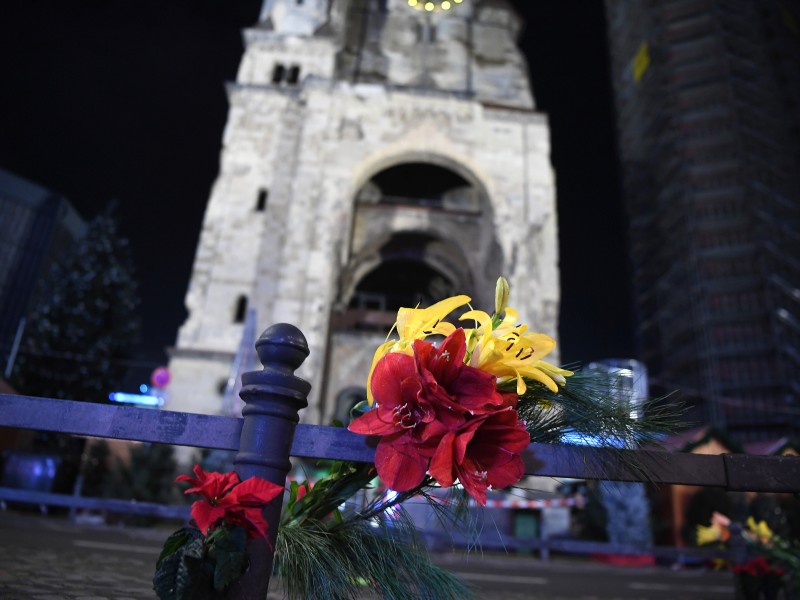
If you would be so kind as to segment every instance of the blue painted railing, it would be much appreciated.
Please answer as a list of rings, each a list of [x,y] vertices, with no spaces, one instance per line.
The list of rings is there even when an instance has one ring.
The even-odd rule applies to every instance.
[[[265,331],[255,345],[264,370],[243,374],[241,396],[245,403],[242,419],[226,417],[0,394],[0,425],[4,426],[72,434],[236,451],[234,467],[242,479],[258,476],[283,486],[290,468],[289,457],[373,462],[376,441],[340,428],[298,424],[300,410],[306,406],[310,385],[293,374],[308,354],[307,342],[301,332],[291,325],[278,324]],[[720,487],[731,491],[800,492],[800,457],[760,457],[744,455],[698,455],[637,450],[630,451],[548,444],[531,444],[525,454],[526,474],[570,478],[619,480]],[[270,527],[270,540],[255,541],[250,549],[251,567],[232,597],[247,599],[265,599],[278,527]],[[264,509],[268,523],[278,523],[281,506],[277,500]],[[65,505],[91,506],[91,499],[64,500],[70,496],[58,496]],[[0,499],[15,500],[16,491],[0,488]],[[56,501],[55,495],[42,494],[40,500]]]

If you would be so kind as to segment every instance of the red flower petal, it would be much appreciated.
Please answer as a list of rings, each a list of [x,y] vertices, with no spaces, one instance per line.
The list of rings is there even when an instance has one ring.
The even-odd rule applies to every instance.
[[[444,436],[431,465],[431,474],[443,485],[449,485],[452,480],[457,478],[468,493],[480,503],[486,504],[486,492],[489,487],[500,489],[517,482],[525,472],[521,454],[530,442],[530,437],[523,424],[519,422],[516,411],[512,409],[505,409],[493,414],[487,414],[469,421],[465,426],[453,436]],[[447,460],[451,463],[448,472]]]
[[[430,372],[438,383],[446,388],[460,376],[460,372],[464,366],[464,359],[466,352],[466,343],[464,330],[459,328],[444,339],[438,348],[429,343],[422,340],[416,340],[413,345],[415,358],[418,371],[424,369]]]
[[[378,474],[388,488],[397,491],[406,491],[413,488],[422,482],[427,470],[429,457],[423,456],[413,444],[397,443],[393,444],[382,441],[377,447],[375,455],[375,464]]]
[[[187,481],[194,486],[184,491],[184,494],[196,493],[201,495],[209,501],[214,502],[223,497],[235,486],[239,483],[239,479],[238,474],[234,471],[223,474],[216,472],[205,472],[198,463],[194,468],[197,480],[184,475],[177,477],[176,482],[183,481]]]
[[[191,513],[192,518],[196,523],[200,531],[205,535],[216,526],[217,521],[225,516],[225,511],[224,507],[214,506],[204,500],[198,500],[192,504]]]
[[[349,424],[348,429],[353,432],[365,435],[385,435],[395,432],[397,429],[390,411],[386,411],[380,410],[380,406],[368,411],[354,420]],[[387,416],[391,419],[387,421],[384,420]]]
[[[449,487],[454,484],[456,477],[454,473],[454,467],[453,448],[456,435],[454,431],[448,431],[442,438],[430,463],[430,474],[442,487]]]
[[[237,505],[237,506],[228,508],[225,513],[226,520],[233,525],[244,527],[247,531],[247,535],[248,539],[254,539],[258,537],[267,537],[268,524],[263,515],[263,507]]]
[[[404,395],[402,389],[402,382],[408,378],[416,379],[414,357],[401,353],[388,353],[376,364],[371,381],[371,388],[374,399],[379,406],[392,410],[403,403]]]
[[[251,477],[238,484],[225,499],[237,504],[248,506],[263,506],[284,492],[284,488],[276,484],[259,477]]]

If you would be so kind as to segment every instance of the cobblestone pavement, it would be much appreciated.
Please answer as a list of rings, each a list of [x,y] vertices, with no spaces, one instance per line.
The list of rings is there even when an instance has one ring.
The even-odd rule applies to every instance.
[[[103,525],[76,525],[63,518],[0,511],[0,600],[155,600],[151,584],[155,561],[165,538],[176,526],[164,526],[156,528],[122,528]],[[608,568],[584,561],[552,561],[547,563],[513,555],[479,557],[465,562],[463,558],[455,554],[435,556],[438,563],[461,574],[466,580],[483,588],[476,594],[482,600],[615,600],[617,588],[634,581],[629,577],[612,581],[611,594],[601,581]],[[688,574],[675,582],[675,595],[649,594],[644,591],[619,594],[619,600],[648,600],[652,598],[686,598],[706,600],[734,597],[728,581],[720,577],[697,577]],[[644,585],[672,587],[673,579],[664,579],[662,568],[658,580],[636,577]],[[268,600],[279,600],[285,598],[277,581],[270,592]],[[564,591],[571,579],[573,594],[567,595]],[[697,592],[702,587],[714,593]],[[557,578],[560,583],[556,586],[551,585]]]

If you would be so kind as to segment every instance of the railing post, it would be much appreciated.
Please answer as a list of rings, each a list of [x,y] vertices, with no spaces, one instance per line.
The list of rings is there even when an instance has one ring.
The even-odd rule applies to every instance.
[[[295,376],[294,372],[308,355],[309,351],[305,337],[295,326],[277,323],[265,331],[256,342],[256,349],[264,370],[243,374],[240,396],[245,403],[239,451],[234,458],[234,468],[242,480],[255,476],[265,479],[283,487],[291,465],[289,458],[296,425],[299,419],[299,410],[307,406],[307,397],[311,387],[309,383]],[[264,516],[269,525],[268,540],[258,539],[248,543],[250,569],[228,593],[227,597],[245,600],[262,600],[266,598],[271,573],[283,498],[281,494],[265,507]]]

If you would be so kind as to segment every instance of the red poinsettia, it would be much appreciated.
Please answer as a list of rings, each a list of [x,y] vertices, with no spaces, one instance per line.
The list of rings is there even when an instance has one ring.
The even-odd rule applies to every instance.
[[[520,421],[513,405],[509,405],[506,409],[473,418],[458,430],[447,432],[440,442],[430,464],[430,474],[444,487],[452,486],[457,478],[468,493],[482,505],[486,504],[486,493],[489,488],[500,489],[518,482],[525,472],[521,454],[530,443],[530,436],[525,427]]]
[[[282,487],[258,477],[252,477],[240,483],[237,472],[220,473],[216,472],[206,472],[197,464],[193,470],[197,478],[182,475],[176,478],[176,482],[188,481],[193,487],[185,490],[185,494],[197,493],[204,498],[192,504],[191,515],[200,530],[206,535],[217,526],[220,519],[231,525],[244,527],[247,531],[248,538],[266,537],[267,525],[262,512],[263,506],[283,492]]]
[[[361,434],[382,436],[376,450],[375,463],[378,474],[388,487],[397,491],[405,491],[413,488],[422,482],[440,443],[448,434],[453,435],[475,419],[509,407],[509,396],[497,391],[495,377],[478,369],[465,365],[466,341],[463,329],[456,329],[437,347],[423,340],[413,342],[413,355],[389,352],[376,365],[370,382],[376,407],[352,422],[348,429]]]

